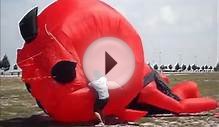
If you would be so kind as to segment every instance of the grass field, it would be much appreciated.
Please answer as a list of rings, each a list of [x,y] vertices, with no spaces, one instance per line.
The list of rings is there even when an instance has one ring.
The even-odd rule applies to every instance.
[[[7,78],[1,77],[0,94],[0,126],[9,127],[23,127],[25,126],[30,127],[37,126],[44,127],[42,126],[48,127],[46,126],[54,127],[69,126],[73,125],[63,125],[59,123],[54,122],[39,109],[35,103],[35,101],[30,95],[27,91],[20,78]],[[214,116],[214,113],[218,112],[219,109],[216,110],[199,114],[194,116],[182,116],[178,117],[174,116],[157,116],[145,117],[138,121],[138,125],[128,125],[129,126],[174,126],[172,127],[179,126],[208,126],[219,127],[219,119]],[[218,100],[219,100],[219,73],[195,73],[193,74],[170,74],[169,76],[171,80],[170,86],[173,86],[177,82],[184,80],[192,80],[196,81],[199,85],[200,91],[203,96],[209,96]],[[128,124],[114,125],[112,126],[126,126]]]

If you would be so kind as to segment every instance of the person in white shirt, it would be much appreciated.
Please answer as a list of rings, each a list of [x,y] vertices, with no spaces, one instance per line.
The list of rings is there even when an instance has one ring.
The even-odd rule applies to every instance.
[[[91,81],[88,85],[92,87],[97,93],[98,97],[97,95],[94,106],[94,113],[97,118],[100,122],[98,125],[100,126],[104,126],[102,111],[105,106],[107,103],[109,99],[109,95],[107,83],[107,78],[103,76],[99,77],[101,78],[96,78],[96,80]]]

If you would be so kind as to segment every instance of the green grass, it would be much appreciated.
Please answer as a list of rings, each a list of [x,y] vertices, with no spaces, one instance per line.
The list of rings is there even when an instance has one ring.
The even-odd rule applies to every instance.
[[[183,75],[185,74],[179,75],[181,74],[177,75],[172,74],[168,77],[170,77],[171,82],[170,86],[172,86],[176,83],[184,80],[190,80],[194,81],[198,84],[199,88],[200,91],[203,96],[211,96],[217,99],[219,99],[219,73],[193,73],[191,74],[187,74]]]
[[[1,121],[3,119],[8,119],[18,117],[28,117],[38,111],[40,111],[40,109],[35,105],[35,101],[27,91],[23,83],[20,79],[21,78],[1,78],[0,95],[1,100],[0,103],[1,112],[0,117]]]
[[[18,78],[1,78],[0,93],[0,126],[16,126],[20,125],[21,126],[25,125],[29,127],[30,126],[39,126],[39,124],[32,124],[35,123],[41,123],[40,126],[44,126],[49,125],[53,127],[59,126],[60,125],[52,121],[42,113],[41,109],[36,106],[35,101],[28,92],[25,87],[24,83]],[[185,80],[192,80],[198,83],[199,88],[203,96],[209,96],[219,100],[219,73],[195,73],[193,74],[170,74],[169,76],[171,80],[170,87],[171,87],[176,83]],[[138,123],[152,123],[153,125],[160,126],[172,125],[173,126],[191,126],[195,125],[199,126],[202,121],[203,126],[206,125],[217,125],[219,120],[211,116],[186,117],[172,117],[145,117],[138,121]],[[217,110],[210,112],[218,112],[218,108]],[[65,125],[68,126],[70,125]]]

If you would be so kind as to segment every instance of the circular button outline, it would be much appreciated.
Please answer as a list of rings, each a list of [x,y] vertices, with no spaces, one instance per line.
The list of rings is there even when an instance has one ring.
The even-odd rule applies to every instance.
[[[108,79],[109,84],[108,82],[109,89],[115,89],[124,85],[130,80],[134,73],[135,69],[135,64],[136,64],[135,60],[135,56],[132,50],[127,43],[118,38],[112,37],[103,37],[96,40],[89,45],[84,54],[83,59],[83,63],[82,65],[84,70],[85,76],[86,76],[88,80],[92,81],[99,78],[99,77],[104,76]],[[105,75],[105,69],[106,63],[104,63],[105,59],[105,54],[106,52],[116,61],[118,65],[115,65],[110,71],[110,72]],[[115,72],[114,74],[112,73],[116,71],[117,71],[115,75]],[[95,57],[97,58],[95,61]]]

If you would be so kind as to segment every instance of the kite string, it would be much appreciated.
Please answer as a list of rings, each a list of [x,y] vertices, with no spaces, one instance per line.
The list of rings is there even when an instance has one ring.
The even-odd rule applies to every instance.
[[[50,36],[51,39],[55,40],[56,43],[63,49],[73,57],[77,56],[78,58],[78,56],[75,52],[74,54],[66,49],[64,45],[54,36],[56,35],[54,35],[48,30],[47,25],[46,23],[44,27],[46,28],[44,28],[48,36]],[[79,62],[78,63],[81,67],[81,63]],[[80,61],[79,58],[78,61]]]
[[[42,54],[42,52],[40,52],[36,54],[25,59],[20,62],[17,63],[18,65],[30,59],[33,60],[34,58],[35,57],[36,57]]]
[[[28,78],[22,78],[23,81],[39,80],[44,79],[48,79],[55,78],[55,76],[48,75],[50,76],[41,76],[43,77],[40,76]],[[65,48],[57,39],[49,30],[48,32],[47,25],[46,23],[45,25],[45,30],[48,36],[52,39],[56,41],[59,46],[63,48],[67,51]],[[20,62],[18,62],[18,65],[30,59],[33,60],[35,56],[36,58],[37,56],[42,54],[42,52],[39,53],[34,55]],[[33,63],[31,64],[26,64],[22,66],[19,67],[27,67],[35,65]],[[36,67],[35,71],[37,69]],[[69,53],[71,54],[70,51]]]
[[[38,80],[47,79],[51,79],[55,77],[56,76],[41,76],[43,77],[39,76],[38,77],[26,78],[22,78],[23,81],[29,81]]]

